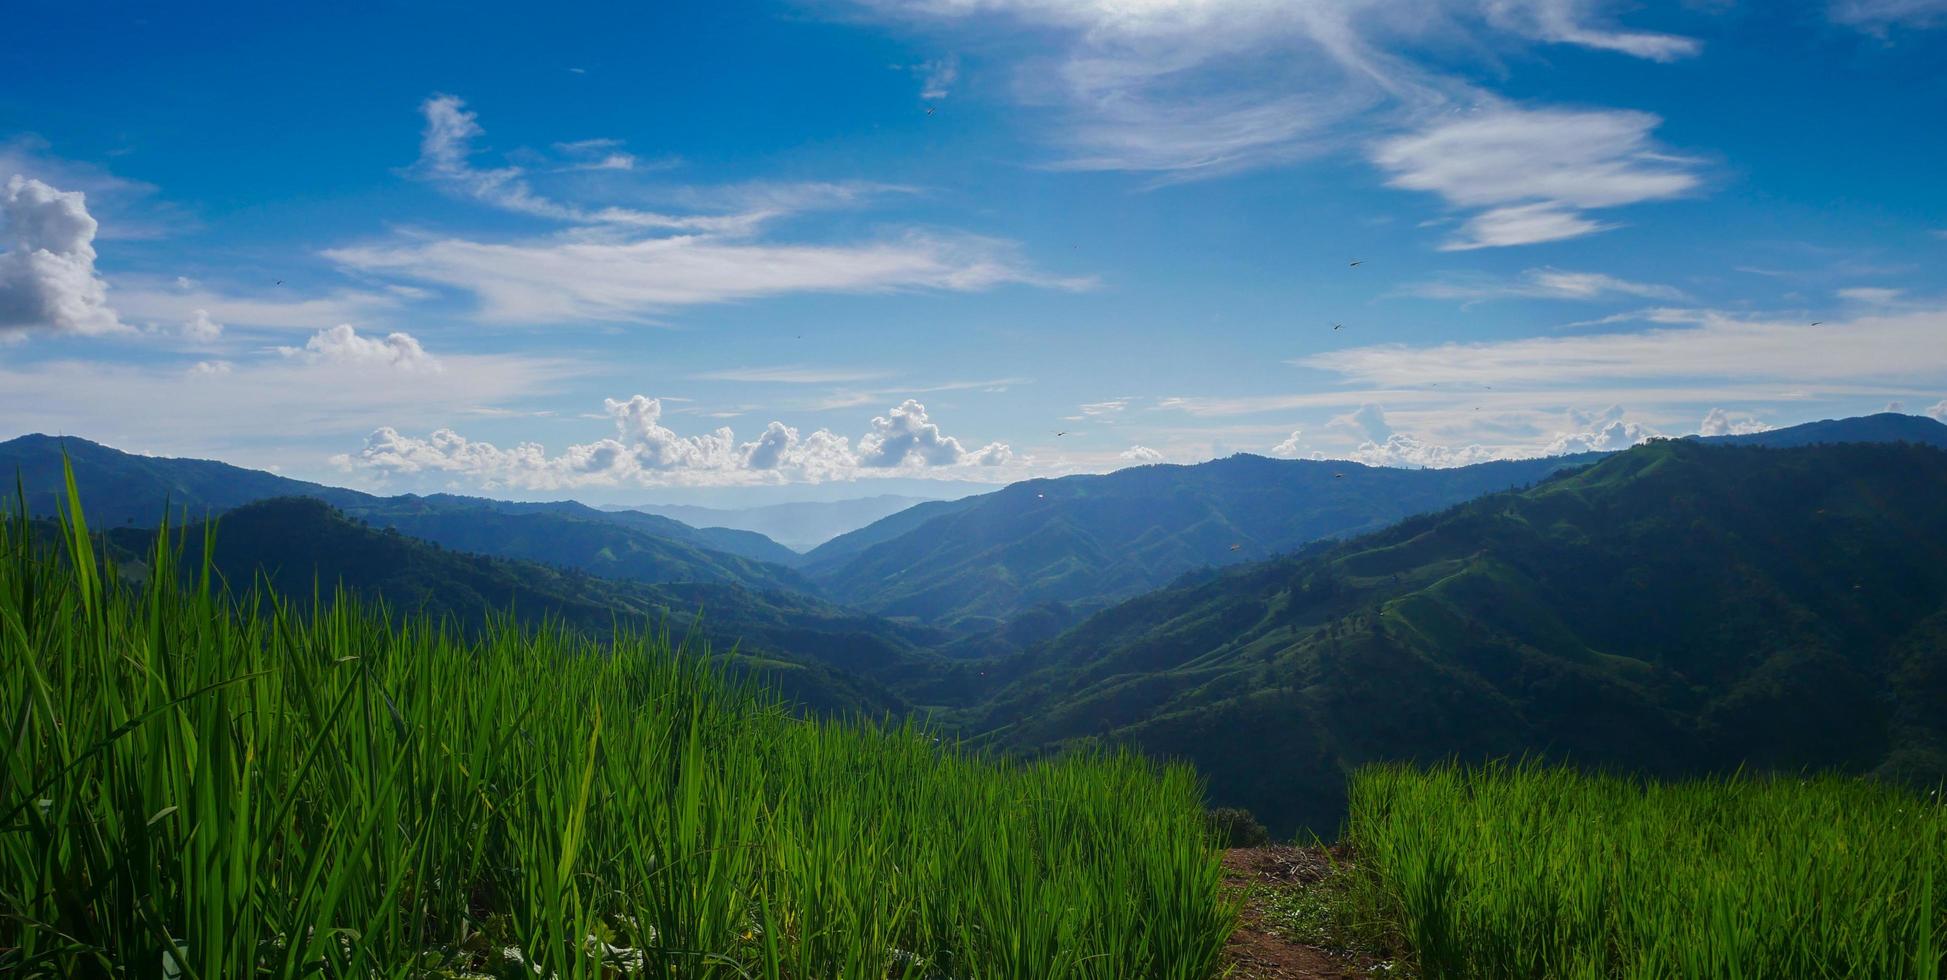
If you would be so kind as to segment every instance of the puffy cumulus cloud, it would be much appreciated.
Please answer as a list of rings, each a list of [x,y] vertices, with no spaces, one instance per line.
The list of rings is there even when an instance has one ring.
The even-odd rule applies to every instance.
[[[1941,402],[1937,403],[1926,410],[1926,415],[1947,424],[1947,399],[1943,399]]]
[[[1287,437],[1272,447],[1271,451],[1274,456],[1296,458],[1306,453],[1302,438],[1302,430],[1294,429]]]
[[[1451,468],[1504,458],[1504,451],[1476,444],[1457,447],[1432,444],[1410,434],[1393,432],[1382,442],[1366,441],[1352,452],[1349,458],[1367,465],[1406,468]]]
[[[1442,249],[1459,250],[1528,244],[1582,236],[1611,227],[1588,217],[1585,212],[1681,196],[1700,186],[1696,161],[1678,156],[1658,145],[1650,135],[1662,119],[1646,112],[1530,109],[1499,104],[1467,117],[1434,121],[1418,130],[1380,142],[1372,160],[1389,175],[1390,186],[1435,193],[1457,208],[1480,209]]]
[[[107,285],[95,269],[96,253],[93,243],[99,227],[80,192],[62,191],[38,180],[14,174],[0,189],[0,226],[8,248],[0,254],[0,331],[15,329],[43,329],[84,334],[102,334],[127,330],[107,300]]]
[[[234,363],[224,360],[206,360],[197,362],[189,368],[188,373],[198,377],[218,376],[231,374],[234,370]]]
[[[740,442],[728,426],[700,435],[683,436],[664,425],[662,400],[638,395],[624,400],[606,399],[603,408],[615,427],[613,436],[571,446],[552,456],[538,443],[524,442],[509,448],[467,438],[447,427],[423,437],[408,436],[389,426],[372,431],[359,451],[333,457],[334,464],[388,476],[439,473],[469,477],[488,488],[556,489],[592,485],[715,485],[848,480],[875,473],[914,475],[949,469],[964,474],[971,468],[999,466],[1013,459],[1010,448],[998,442],[970,452],[928,420],[924,407],[910,400],[875,420],[855,451],[849,439],[821,429],[808,433],[774,420],[753,440]]]
[[[1376,406],[1366,405],[1359,411],[1334,419],[1334,428],[1365,438],[1347,457],[1368,465],[1413,468],[1447,468],[1497,460],[1623,450],[1659,435],[1656,430],[1627,418],[1624,409],[1616,405],[1598,412],[1568,411],[1563,426],[1547,437],[1547,442],[1446,444],[1409,432],[1397,431]]]
[[[192,311],[191,316],[181,325],[181,333],[185,338],[198,343],[210,343],[220,338],[223,331],[223,325],[215,321],[205,309],[198,308]]]
[[[444,369],[439,361],[425,351],[417,339],[403,332],[393,332],[382,338],[360,336],[350,324],[341,324],[318,332],[308,340],[303,348],[281,347],[277,349],[283,356],[333,364],[384,366],[404,371],[421,371],[436,372]]]
[[[1151,464],[1164,462],[1166,458],[1165,454],[1155,449],[1140,445],[1133,445],[1119,454],[1119,458],[1138,464]]]
[[[1355,411],[1333,417],[1328,423],[1328,427],[1349,433],[1354,436],[1369,441],[1382,442],[1394,434],[1382,408],[1376,404],[1366,403]]]
[[[1698,434],[1707,437],[1748,434],[1766,431],[1773,427],[1746,413],[1734,413],[1720,407],[1714,407],[1706,413],[1699,425]]]
[[[1625,419],[1625,411],[1619,406],[1613,406],[1599,413],[1569,412],[1574,430],[1556,434],[1540,454],[1547,456],[1595,452],[1612,452],[1624,450],[1660,435],[1657,431],[1639,423]]]
[[[858,457],[860,466],[879,469],[902,467],[954,466],[968,461],[983,465],[997,465],[1011,459],[1012,451],[1006,444],[993,443],[971,452],[965,449],[957,438],[944,435],[937,424],[931,421],[923,404],[913,399],[907,399],[885,415],[872,418],[870,431],[860,439]]]

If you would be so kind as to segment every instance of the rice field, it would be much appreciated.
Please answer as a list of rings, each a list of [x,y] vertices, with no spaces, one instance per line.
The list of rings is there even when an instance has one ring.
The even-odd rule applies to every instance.
[[[74,505],[56,535],[16,515],[0,529],[0,717],[7,727],[0,787],[0,974],[29,977],[272,977],[1205,978],[1236,918],[1205,830],[1200,787],[1191,771],[1108,754],[1024,764],[973,755],[916,727],[804,722],[661,635],[625,630],[601,645],[560,630],[499,623],[480,634],[422,620],[399,623],[347,596],[239,595],[208,579],[177,581],[161,544],[146,582],[125,585],[100,559]]]
[[[1356,901],[1371,920],[1391,923],[1428,978],[1940,978],[1947,965],[1947,811],[1940,798],[1854,778],[1742,778],[1659,784],[1579,774],[1567,769],[1523,765],[1424,770],[1390,766],[1364,769],[1353,776],[1348,837],[1358,858]]]

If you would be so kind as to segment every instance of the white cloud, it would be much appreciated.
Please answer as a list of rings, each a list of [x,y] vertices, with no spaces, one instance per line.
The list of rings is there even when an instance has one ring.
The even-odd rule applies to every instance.
[[[1353,412],[1333,417],[1328,423],[1328,428],[1342,430],[1364,440],[1377,442],[1387,440],[1394,432],[1387,420],[1384,411],[1378,404],[1366,403]]]
[[[1100,402],[1083,404],[1078,407],[1082,417],[1101,418],[1110,417],[1122,414],[1129,407],[1130,401],[1127,397]]]
[[[1666,62],[1697,54],[1702,45],[1694,39],[1666,34],[1617,30],[1598,26],[1600,18],[1590,8],[1597,5],[1589,0],[1486,0],[1485,7],[1489,20],[1505,28],[1542,41],[1570,44],[1623,53],[1655,61]]]
[[[1623,408],[1614,406],[1599,412],[1567,411],[1565,428],[1558,428],[1542,442],[1448,445],[1434,442],[1416,433],[1396,431],[1376,405],[1366,405],[1357,413],[1334,420],[1338,427],[1364,439],[1347,457],[1367,465],[1415,468],[1450,468],[1495,460],[1623,450],[1659,435],[1655,429],[1626,417]]]
[[[1518,245],[1576,237],[1611,228],[1586,216],[1587,211],[1682,196],[1700,186],[1695,160],[1675,156],[1655,143],[1650,134],[1662,121],[1653,114],[1629,111],[1583,111],[1496,106],[1468,117],[1435,121],[1414,132],[1382,141],[1373,152],[1374,163],[1389,173],[1391,186],[1437,193],[1455,207],[1484,209],[1466,221],[1460,236],[1441,246],[1449,250]]]
[[[930,101],[942,100],[948,97],[952,85],[957,81],[959,73],[959,60],[957,55],[949,55],[945,57],[927,61],[915,66],[915,72],[921,76],[921,98]]]
[[[223,331],[223,325],[213,320],[206,309],[200,308],[193,310],[189,318],[182,324],[181,331],[185,338],[198,343],[210,343],[220,338]]]
[[[1119,458],[1138,464],[1152,464],[1167,461],[1165,454],[1152,448],[1140,445],[1133,445],[1119,453]]]
[[[1944,399],[1926,410],[1925,414],[1929,417],[1941,422],[1947,423],[1947,399]]]
[[[333,458],[339,466],[389,476],[441,473],[468,476],[488,488],[554,489],[594,485],[717,485],[848,480],[870,474],[915,476],[949,471],[965,476],[969,471],[1000,466],[1014,459],[1007,445],[996,443],[971,452],[929,420],[923,406],[911,399],[875,420],[854,451],[849,440],[824,429],[804,434],[798,429],[773,420],[753,442],[739,442],[730,427],[686,437],[662,425],[662,400],[638,395],[625,400],[605,399],[604,410],[615,426],[614,436],[571,446],[552,457],[539,443],[524,443],[508,448],[469,439],[446,427],[423,438],[408,436],[387,425],[372,431],[359,451]]]
[[[375,370],[369,365],[287,357],[274,352],[216,362],[194,375],[196,384],[185,384],[186,367],[180,362],[127,363],[89,359],[0,363],[0,418],[17,431],[66,432],[121,446],[137,446],[180,454],[211,455],[247,446],[266,447],[290,462],[313,462],[382,425],[433,427],[454,416],[556,393],[585,369],[569,361],[533,354],[443,356],[444,372]]]
[[[401,232],[384,242],[329,249],[324,257],[355,272],[447,286],[473,294],[481,302],[481,316],[497,321],[641,321],[669,308],[805,292],[867,293],[911,289],[974,291],[1012,282],[1080,290],[1092,282],[1034,274],[1011,243],[953,232],[891,231],[865,243],[778,244],[752,240],[765,221],[797,211],[853,205],[870,197],[909,189],[865,182],[753,183],[685,192],[698,205],[729,210],[699,215],[670,215],[613,206],[592,207],[566,203],[537,193],[520,166],[480,169],[471,165],[472,142],[483,130],[457,97],[440,95],[421,106],[427,120],[415,173],[462,195],[500,208],[576,226],[555,234],[499,242]]]
[[[1839,297],[1855,303],[1870,306],[1889,306],[1899,303],[1903,295],[1903,290],[1894,288],[1874,287],[1853,287],[1836,290]]]
[[[190,375],[198,376],[227,375],[234,372],[234,365],[231,361],[219,360],[206,360],[195,363],[189,370]]]
[[[1411,288],[1414,294],[1433,298],[1478,301],[1502,298],[1529,298],[1579,300],[1595,300],[1618,296],[1676,300],[1684,298],[1682,291],[1666,285],[1636,282],[1601,273],[1577,272],[1548,268],[1528,269],[1514,280],[1502,282],[1458,280],[1443,280],[1420,284]]]
[[[1734,413],[1720,407],[1714,407],[1707,412],[1699,425],[1698,434],[1707,437],[1750,434],[1766,431],[1772,427],[1747,413]]]
[[[1382,442],[1367,441],[1351,452],[1348,458],[1366,465],[1407,468],[1448,468],[1468,465],[1504,458],[1500,451],[1479,445],[1451,447],[1427,443],[1412,434],[1392,433]]]
[[[852,5],[933,34],[949,28],[972,44],[988,38],[999,55],[1019,57],[1015,93],[1065,151],[1058,168],[1152,172],[1166,179],[1189,179],[1273,164],[1343,143],[1347,125],[1382,111],[1414,115],[1477,99],[1479,93],[1448,70],[1457,52],[1491,63],[1509,42],[1567,43],[1667,61],[1696,51],[1694,40],[1611,27],[1598,2],[1586,0],[916,0],[857,0]]]
[[[689,235],[620,242],[559,238],[500,243],[451,239],[399,241],[393,244],[332,249],[324,254],[345,267],[367,273],[396,275],[466,290],[482,300],[482,316],[496,321],[639,320],[667,308],[801,292],[879,292],[910,289],[976,291],[1011,282],[1082,289],[1086,282],[1046,278],[1028,271],[1008,244],[970,236],[942,236],[916,232],[878,243],[854,245],[768,245]]]
[[[1302,429],[1293,429],[1288,436],[1273,447],[1271,453],[1275,456],[1293,458],[1303,455],[1306,451],[1302,438]]]
[[[438,372],[443,369],[439,361],[426,352],[417,339],[403,332],[393,332],[383,338],[361,337],[350,324],[341,324],[318,332],[308,340],[303,348],[279,347],[278,352],[287,357],[334,364],[383,366],[404,371]]]
[[[1830,15],[1837,22],[1883,37],[1890,28],[1899,27],[1921,29],[1947,24],[1947,0],[1834,0],[1830,7]]]
[[[722,213],[674,214],[610,205],[590,207],[566,202],[535,191],[526,169],[512,164],[496,168],[475,168],[473,141],[485,132],[462,99],[440,93],[425,100],[420,107],[425,120],[419,157],[411,172],[458,195],[512,212],[577,225],[656,231],[746,235],[754,232],[765,222],[804,208],[856,202],[872,194],[897,189],[869,183],[812,182],[799,188],[796,184],[773,187],[763,199],[741,202],[748,206]],[[589,140],[557,145],[573,159],[564,170],[631,170],[635,168],[636,158],[618,150],[615,140]]]
[[[622,150],[622,141],[613,139],[588,139],[579,141],[555,143],[555,149],[568,157],[570,161],[558,169],[572,171],[627,171],[636,169],[638,161],[635,156]]]
[[[99,225],[88,212],[83,193],[61,191],[35,179],[13,174],[0,189],[0,228],[4,228],[7,250],[0,253],[0,329],[43,329],[81,334],[103,334],[127,330],[107,301],[107,285],[95,268],[96,253],[93,244]]]
[[[861,466],[872,468],[892,468],[916,463],[922,466],[951,466],[965,461],[969,455],[956,438],[943,435],[938,425],[930,420],[923,405],[916,400],[908,399],[884,416],[874,417],[870,430],[859,442],[859,461]],[[993,455],[1005,453],[1008,448],[999,444],[993,444],[979,451]]]
[[[1619,406],[1612,406],[1600,413],[1569,412],[1569,417],[1574,428],[1570,431],[1557,433],[1540,454],[1545,456],[1562,455],[1590,452],[1615,452],[1632,447],[1660,434],[1650,427],[1626,419],[1624,410]]]
[[[231,328],[240,326],[315,331],[322,324],[366,321],[397,310],[405,301],[422,297],[411,289],[363,290],[341,289],[321,294],[302,294],[285,287],[272,286],[267,290],[240,292],[219,289],[186,277],[167,278],[137,274],[117,274],[115,281],[115,306],[129,320],[182,323],[195,319],[199,312]]]
[[[1811,383],[1931,381],[1947,375],[1947,309],[1861,317],[1845,323],[1826,322],[1814,328],[1800,319],[1789,322],[1739,318],[1707,311],[1698,313],[1696,325],[1582,336],[1545,337],[1425,346],[1381,345],[1332,351],[1300,359],[1293,363],[1337,373],[1346,379],[1381,386],[1422,386],[1434,383],[1572,386],[1598,381],[1664,381],[1670,379],[1788,380]]]

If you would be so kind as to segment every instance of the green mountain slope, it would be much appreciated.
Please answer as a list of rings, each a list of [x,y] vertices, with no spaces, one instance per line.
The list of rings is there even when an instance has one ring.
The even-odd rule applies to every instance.
[[[930,635],[794,594],[763,592],[732,585],[694,583],[658,585],[599,578],[578,570],[457,552],[391,530],[375,530],[312,498],[279,498],[242,505],[217,519],[213,565],[234,589],[244,590],[264,577],[280,594],[307,595],[315,583],[327,591],[338,585],[384,601],[394,610],[450,619],[465,629],[476,628],[494,614],[510,612],[524,619],[550,618],[601,635],[620,622],[638,627],[665,625],[678,638],[692,632],[720,655],[736,649],[739,664],[764,674],[794,699],[820,711],[900,712],[906,703],[869,677],[898,677],[924,670],[929,660],[917,649]],[[123,526],[107,532],[125,564],[137,571],[155,532]],[[185,530],[182,561],[191,570],[201,567],[204,527],[199,524]]]
[[[1092,610],[1160,586],[1191,569],[1266,558],[1315,540],[1376,529],[1406,516],[1532,482],[1558,469],[1590,461],[1582,456],[1499,463],[1448,470],[1408,470],[1368,467],[1356,463],[1282,460],[1242,455],[1191,466],[1143,466],[1104,475],[1028,481],[946,506],[921,505],[820,548],[808,557],[806,568],[836,599],[881,614],[973,630],[991,628],[1031,608],[1054,602]],[[832,564],[827,550],[877,535],[877,540]]]
[[[1520,492],[1501,493],[1338,545],[1207,575],[1111,608],[1016,662],[1024,674],[971,722],[1005,744],[1033,748],[1101,736],[1197,762],[1218,802],[1249,806],[1280,827],[1331,830],[1343,811],[1343,771],[1365,761],[1540,754],[1664,775],[1753,768],[1831,767],[1927,780],[1947,775],[1947,452],[1912,445],[1852,444],[1776,450],[1661,440]]]
[[[55,510],[64,450],[71,460],[87,513],[100,526],[153,527],[167,506],[178,523],[228,511],[246,503],[278,497],[304,496],[322,500],[374,525],[392,528],[457,549],[578,568],[600,575],[650,582],[692,581],[734,583],[761,589],[809,589],[809,582],[775,560],[797,561],[797,555],[758,534],[724,529],[698,529],[651,514],[603,512],[575,502],[519,503],[448,495],[383,497],[291,479],[213,461],[139,456],[81,439],[30,434],[0,444],[0,475],[21,477],[31,514],[50,515]]]

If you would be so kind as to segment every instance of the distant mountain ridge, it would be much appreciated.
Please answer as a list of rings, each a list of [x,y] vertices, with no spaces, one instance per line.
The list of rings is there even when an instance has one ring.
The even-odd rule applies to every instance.
[[[1588,464],[1594,456],[1489,463],[1448,470],[1411,470],[1371,467],[1347,461],[1280,460],[1241,455],[1199,464],[1132,467],[1107,474],[1025,481],[990,494],[946,504],[922,505],[812,551],[803,567],[839,600],[879,614],[971,630],[990,629],[1027,610],[1052,601],[1090,610],[1164,585],[1189,570],[1262,559],[1317,540],[1377,529],[1401,518],[1534,481],[1561,468]]]
[[[140,456],[82,439],[35,434],[0,443],[0,474],[20,476],[31,514],[50,515],[57,509],[64,451],[73,466],[86,511],[99,526],[153,526],[167,506],[177,523],[200,520],[259,500],[298,496],[321,500],[357,519],[462,550],[578,568],[599,575],[649,582],[729,582],[762,589],[814,590],[806,578],[770,558],[797,556],[758,534],[720,529],[702,530],[651,514],[608,514],[577,502],[523,503],[447,495],[385,497],[292,479],[214,461]]]
[[[1029,749],[1103,738],[1194,761],[1210,781],[1215,801],[1248,806],[1283,830],[1302,825],[1326,833],[1342,813],[1343,770],[1362,761],[1545,754],[1658,775],[1755,768],[1833,767],[1928,782],[1947,776],[1947,453],[1927,446],[1854,443],[1775,449],[1663,439],[1519,491],[1499,493],[1304,554],[1222,570],[1115,606],[1015,661],[1016,680],[966,725],[1005,744]]]
[[[916,506],[815,548],[799,566],[835,599],[876,613],[979,632],[992,630],[1031,611],[1071,622],[1106,605],[1166,585],[1186,572],[1265,559],[1323,539],[1351,536],[1499,490],[1530,485],[1560,470],[1593,464],[1606,454],[1586,454],[1493,462],[1443,470],[1379,468],[1343,461],[1280,460],[1244,455],[1197,464],[1132,467],[1107,474],[1027,481],[985,495]],[[1836,442],[1903,442],[1947,448],[1947,425],[1922,417],[1885,413],[1853,419],[1829,420],[1747,435],[1704,438],[1707,443],[1789,446]]]

